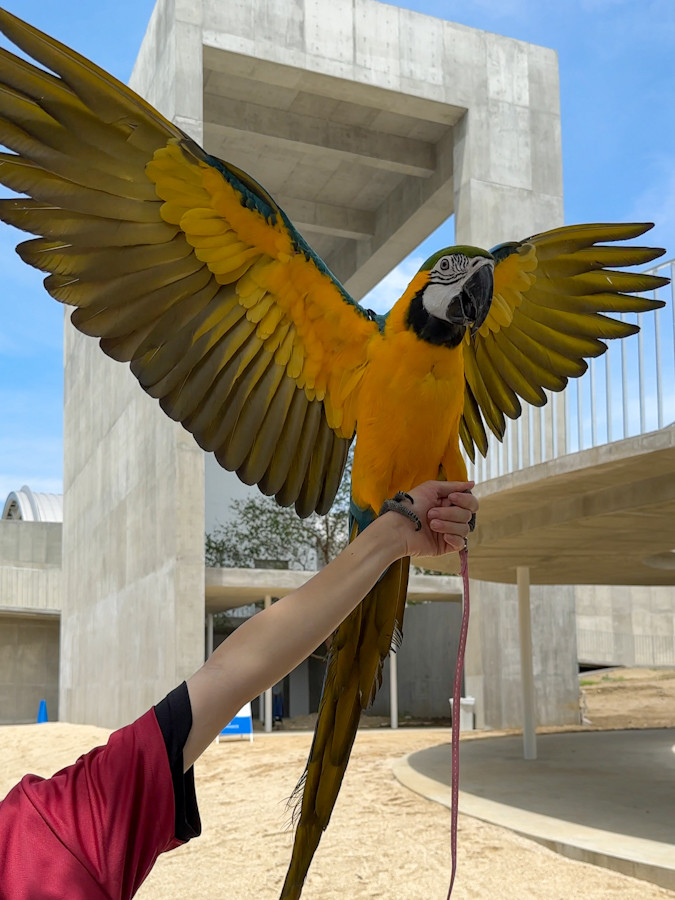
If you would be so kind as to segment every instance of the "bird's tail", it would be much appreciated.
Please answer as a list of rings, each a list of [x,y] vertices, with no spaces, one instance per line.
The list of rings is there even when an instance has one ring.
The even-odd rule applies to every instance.
[[[315,732],[306,770],[293,795],[302,797],[291,860],[281,895],[281,900],[297,900],[300,896],[305,878],[323,831],[327,826],[340,789],[358,727],[361,711],[371,704],[381,684],[384,661],[391,647],[400,644],[410,559],[402,559],[391,566],[363,601],[339,627],[333,638]]]

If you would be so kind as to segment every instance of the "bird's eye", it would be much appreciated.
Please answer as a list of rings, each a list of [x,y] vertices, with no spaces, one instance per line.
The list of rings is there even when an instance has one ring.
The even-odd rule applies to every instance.
[[[440,261],[439,266],[441,270],[445,271],[449,269],[449,264],[450,266],[449,260],[446,258],[442,258]]]

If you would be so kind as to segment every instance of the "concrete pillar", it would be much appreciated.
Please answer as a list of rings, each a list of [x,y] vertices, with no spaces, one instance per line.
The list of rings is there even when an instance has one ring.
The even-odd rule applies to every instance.
[[[543,230],[561,225],[563,221],[561,139],[557,58],[554,51],[517,42],[508,42],[493,34],[486,34],[475,40],[474,64],[478,81],[473,104],[455,127],[454,160],[455,222],[457,241],[487,248],[504,241],[521,239]]]
[[[202,66],[203,0],[157,0],[130,79],[130,86],[136,90],[167,118],[174,122],[198,142],[203,144],[203,70]]]
[[[464,681],[466,694],[475,698],[475,728],[480,731],[486,727],[484,690],[485,678],[483,671],[483,645],[481,591],[483,584],[472,579],[470,583],[471,607],[465,654]],[[469,554],[469,568],[471,564],[471,558]]]
[[[390,697],[390,726],[393,730],[398,728],[398,688],[397,665],[397,653],[390,650],[389,657]]]
[[[272,689],[270,686],[264,693],[264,730],[270,733],[273,729],[273,716]],[[264,599],[264,609],[268,609],[271,606],[272,600],[271,596],[267,595]]]
[[[537,755],[536,744],[536,714],[533,660],[530,596],[530,578],[529,567],[520,565],[517,569],[518,603],[520,648],[523,709],[523,738],[524,758],[528,760],[535,760]]]
[[[206,660],[213,654],[214,644],[214,614],[208,613],[206,622],[207,626],[206,653]]]

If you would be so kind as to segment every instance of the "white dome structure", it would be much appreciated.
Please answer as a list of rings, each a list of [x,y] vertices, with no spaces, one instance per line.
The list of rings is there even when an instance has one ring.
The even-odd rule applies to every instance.
[[[40,522],[63,522],[63,495],[57,494],[34,492],[25,484],[20,490],[9,494],[5,502],[1,519],[9,519]]]

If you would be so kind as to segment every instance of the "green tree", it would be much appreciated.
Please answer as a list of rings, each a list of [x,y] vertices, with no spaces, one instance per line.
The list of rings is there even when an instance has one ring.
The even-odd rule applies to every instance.
[[[293,507],[282,508],[272,498],[261,495],[231,502],[232,516],[226,524],[219,524],[211,533],[206,535],[205,558],[207,566],[254,568],[261,561],[277,561],[293,569],[314,569],[324,565],[335,557],[347,544],[351,471],[353,454],[350,450],[342,480],[332,508],[326,516],[312,515],[305,519],[299,519]]]

